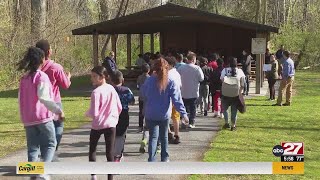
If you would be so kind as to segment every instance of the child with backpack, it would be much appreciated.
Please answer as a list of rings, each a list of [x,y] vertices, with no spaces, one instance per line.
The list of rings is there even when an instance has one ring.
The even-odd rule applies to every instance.
[[[207,66],[208,62],[207,58],[203,57],[199,57],[200,65],[202,71],[204,75],[204,79],[201,83],[200,81],[199,93],[200,97],[199,98],[200,107],[201,115],[203,111],[204,116],[207,116],[208,114],[208,105],[209,87],[209,80],[212,75],[213,71],[213,70],[211,67]]]
[[[45,54],[41,49],[34,47],[30,47],[23,58],[18,64],[18,70],[26,72],[26,74],[20,79],[19,92],[19,103],[21,120],[25,128],[26,134],[28,158],[28,162],[33,162],[38,161],[38,156],[41,149],[41,155],[44,162],[51,162],[55,152],[57,142],[53,120],[54,118],[54,114],[58,115],[59,120],[64,120],[64,114],[61,108],[53,100],[54,97],[51,83],[47,74],[40,70],[45,58]],[[46,174],[42,178],[47,179]]]
[[[134,96],[132,92],[128,87],[124,86],[123,87],[124,80],[123,75],[120,71],[116,70],[114,73],[114,75],[111,79],[115,89],[117,92],[119,96],[122,105],[122,109],[116,129],[115,150],[115,162],[120,162],[123,158],[123,154],[125,141],[126,137],[127,129],[129,125],[129,104],[133,104],[135,101]]]
[[[221,91],[222,95],[222,106],[225,123],[224,128],[230,128],[230,126],[228,118],[228,108],[231,107],[231,131],[237,130],[236,129],[237,111],[238,111],[237,107],[239,102],[239,96],[242,96],[241,91],[243,90],[245,83],[244,85],[245,79],[245,75],[241,69],[237,68],[237,62],[236,58],[232,57],[231,56],[228,60],[229,67],[224,68],[221,73],[221,77],[220,78],[222,82],[222,87]]]
[[[210,78],[211,93],[213,97],[214,111],[214,118],[219,117],[223,117],[221,106],[221,92],[222,82],[220,78],[222,72],[224,68],[223,67],[223,60],[219,58],[217,61],[218,68],[214,70],[211,77]]]
[[[106,83],[106,79],[105,78],[109,76],[105,67],[99,66],[95,66],[91,71],[91,78],[92,84],[96,87],[93,91],[91,95],[91,102],[90,107],[86,114],[88,117],[92,118],[92,125],[90,134],[89,153],[89,162],[96,162],[96,150],[99,139],[102,134],[104,135],[106,148],[106,153],[107,161],[114,162],[114,147],[116,131],[116,127],[118,123],[119,117],[122,110],[122,106],[118,95],[114,87]],[[96,175],[92,174],[91,179],[93,180],[97,179]],[[107,179],[113,179],[113,176],[109,174]]]

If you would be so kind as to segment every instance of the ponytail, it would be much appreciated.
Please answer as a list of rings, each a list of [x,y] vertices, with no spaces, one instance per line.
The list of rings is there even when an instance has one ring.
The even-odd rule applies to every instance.
[[[21,60],[17,63],[18,68],[18,71],[22,71],[29,72],[29,74],[31,74],[37,71],[43,62],[45,55],[44,51],[39,48],[35,47],[30,47],[25,54],[23,59]]]
[[[229,65],[231,69],[231,76],[234,76],[235,78],[236,74],[237,63],[237,59],[233,57],[229,57],[228,61],[229,63]]]
[[[162,58],[158,58],[160,59],[155,60],[154,66],[154,70],[157,76],[157,84],[160,91],[161,92],[165,91],[166,88],[168,83],[168,64],[166,60],[161,57]]]

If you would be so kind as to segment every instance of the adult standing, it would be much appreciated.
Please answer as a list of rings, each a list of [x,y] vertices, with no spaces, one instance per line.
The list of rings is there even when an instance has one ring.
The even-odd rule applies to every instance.
[[[222,97],[221,96],[222,104],[222,109],[225,121],[224,129],[225,128],[230,128],[230,126],[228,118],[228,108],[231,107],[231,131],[232,131],[236,130],[236,126],[237,114],[238,111],[237,108],[239,101],[239,96],[242,96],[241,92],[244,87],[245,75],[241,69],[237,68],[237,62],[236,58],[232,57],[231,56],[228,60],[229,67],[223,69],[221,73],[221,77],[220,78],[223,83],[222,84],[222,91],[221,89]],[[231,86],[224,86],[224,84],[232,84],[232,88]],[[233,84],[231,83],[236,83],[237,84]]]
[[[294,61],[290,58],[290,54],[288,51],[284,51],[283,53],[283,57],[284,61],[282,71],[282,79],[280,84],[277,102],[274,106],[290,106],[292,101],[292,88],[294,80],[295,70],[294,65]],[[286,100],[285,104],[282,104],[282,98],[284,90],[286,93]]]
[[[37,47],[43,50],[45,55],[45,61],[41,67],[41,71],[45,72],[47,74],[52,85],[53,91],[53,99],[56,104],[62,109],[62,104],[60,92],[60,87],[64,89],[68,89],[70,87],[71,83],[70,78],[71,78],[71,74],[69,73],[65,73],[63,67],[59,64],[51,60],[52,50],[48,40],[41,40],[36,43],[36,47]],[[59,120],[59,118],[55,118],[53,122],[54,122],[57,143],[56,150],[57,151],[62,138],[63,131],[64,125],[63,121]],[[55,162],[57,159],[57,153],[54,158]]]
[[[245,76],[245,82],[244,93],[242,94],[247,95],[248,95],[250,86],[250,82],[249,79],[250,81],[251,67],[251,63],[252,59],[253,59],[248,50],[243,50],[243,54],[242,67],[242,71],[244,72]]]
[[[167,61],[162,58],[160,58],[154,61],[154,73],[146,81],[142,87],[142,93],[144,97],[145,106],[145,117],[147,126],[149,130],[149,145],[148,150],[149,156],[148,161],[153,163],[156,159],[156,152],[158,139],[160,138],[161,146],[161,162],[169,162],[168,145],[168,132],[169,120],[171,117],[172,108],[171,101],[173,102],[174,106],[184,119],[185,122],[189,122],[188,121],[187,113],[183,104],[180,89],[175,83],[175,81],[170,78],[168,74],[168,65]]]
[[[196,61],[196,54],[192,52],[190,52],[187,56],[187,64],[183,66],[181,66],[178,70],[181,76],[182,86],[181,91],[184,104],[189,115],[190,124],[189,125],[190,129],[195,127],[195,123],[196,109],[197,99],[199,96],[199,88],[200,82],[204,80],[204,75],[200,67],[195,65]]]
[[[279,68],[278,62],[275,57],[275,55],[271,54],[270,56],[270,60],[271,70],[266,72],[266,76],[268,80],[269,89],[270,95],[270,100],[275,100],[275,87],[274,87],[276,82],[279,77],[278,76],[278,66]]]
[[[107,70],[108,74],[110,77],[113,76],[115,71],[118,70],[115,60],[114,61],[115,54],[112,50],[106,58],[105,58],[103,63],[102,64]]]

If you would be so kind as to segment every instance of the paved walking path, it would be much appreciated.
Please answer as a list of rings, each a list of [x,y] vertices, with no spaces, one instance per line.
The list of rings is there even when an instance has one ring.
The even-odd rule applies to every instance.
[[[219,119],[214,119],[211,112],[208,117],[197,117],[196,128],[192,129],[187,132],[181,132],[181,141],[183,142],[178,145],[169,144],[170,161],[201,161],[204,153],[209,147],[211,141],[219,129]],[[81,128],[76,129],[64,134],[61,145],[59,149],[59,153],[60,161],[75,162],[75,163],[80,161],[84,162],[88,162],[89,136],[90,130],[88,125],[86,125]],[[127,136],[124,155],[124,162],[147,162],[148,153],[143,154],[139,153],[139,150],[142,134],[137,132],[138,122],[138,106],[136,105],[131,107],[130,125]],[[15,173],[15,168],[16,162],[22,162],[26,161],[26,149],[13,154],[0,160],[0,175],[4,175],[0,179],[27,179],[26,177],[16,176]],[[114,179],[119,179],[123,180],[128,179],[132,180],[137,179],[184,179],[185,176],[177,175],[116,175]],[[62,180],[89,179],[91,175],[52,175],[51,180]],[[106,161],[105,155],[104,140],[102,136],[97,149],[97,161]],[[106,176],[97,176],[101,179],[106,179]]]
[[[213,114],[209,113],[208,117],[198,116],[196,119],[196,128],[186,131],[180,133],[182,143],[178,145],[169,144],[170,161],[178,162],[191,161],[201,161],[205,152],[209,149],[210,143],[220,128],[220,122],[224,120],[213,118]],[[59,150],[60,162],[88,162],[88,157],[90,125],[86,125],[80,128],[70,131],[64,134]],[[142,134],[137,132],[138,124],[138,106],[136,105],[131,107],[130,112],[130,125],[127,136],[124,155],[124,162],[147,162],[148,153],[143,154],[139,153],[139,150]],[[27,154],[25,149],[12,154],[4,158],[0,159],[0,179],[29,179],[25,176],[17,176],[15,173],[16,163],[26,161]],[[116,175],[114,179],[128,180],[143,179],[165,179],[176,180],[185,179],[186,175]],[[75,180],[90,179],[90,175],[52,175],[51,180]],[[97,150],[97,161],[106,161],[103,136],[100,140]],[[267,93],[266,84],[262,90],[263,96]],[[106,179],[106,176],[98,176],[99,179]],[[250,90],[252,94],[255,90],[251,88]],[[256,83],[250,83],[253,85]]]

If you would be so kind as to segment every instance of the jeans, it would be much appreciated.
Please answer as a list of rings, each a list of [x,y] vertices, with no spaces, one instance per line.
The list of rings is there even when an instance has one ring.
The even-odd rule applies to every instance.
[[[56,147],[56,151],[57,151],[62,138],[63,131],[64,127],[64,125],[63,121],[57,120],[58,121],[53,121],[55,129],[56,137],[57,144]],[[62,103],[56,103],[61,109],[62,109]]]
[[[189,116],[189,123],[192,125],[194,125],[195,121],[196,111],[197,98],[193,98],[187,99],[183,98],[183,101],[186,108],[186,110]]]
[[[116,131],[116,128],[107,128],[105,129],[97,130],[91,129],[90,135],[89,154],[89,161],[91,162],[95,162],[96,160],[96,150],[100,136],[103,134],[104,134],[106,150],[106,157],[108,162],[113,162],[114,160],[114,147]],[[108,174],[108,179],[111,180],[113,179],[113,176],[110,174]]]
[[[44,162],[51,162],[53,158],[56,147],[57,141],[56,143],[55,132],[53,121],[49,121],[49,122],[37,125],[25,127],[26,131],[27,146],[28,152],[28,162],[33,162],[38,161],[39,150],[41,151],[41,155]]]
[[[204,111],[208,111],[208,103],[209,89],[209,85],[200,85],[199,91],[200,93],[200,106],[201,112],[204,108]]]
[[[156,154],[158,139],[160,139],[161,147],[161,162],[165,162],[167,161],[169,157],[168,150],[168,133],[169,119],[165,120],[161,120],[155,121],[151,120],[147,120],[147,124],[149,131],[149,143],[148,150],[149,156],[148,161],[150,162],[154,162],[156,159]]]
[[[247,74],[245,78],[245,85],[244,90],[244,94],[248,95],[250,86],[249,78],[250,80],[250,75]]]
[[[124,147],[126,138],[126,132],[124,133],[120,136],[116,136],[115,139],[114,157],[119,156],[121,157],[124,151]]]
[[[238,103],[237,98],[239,97],[226,97],[222,96],[221,101],[222,99],[222,111],[224,116],[225,122],[226,123],[230,122],[228,120],[228,109],[230,105],[231,107],[231,121],[234,126],[236,124],[237,116],[237,111],[238,113],[237,106],[237,101]]]

